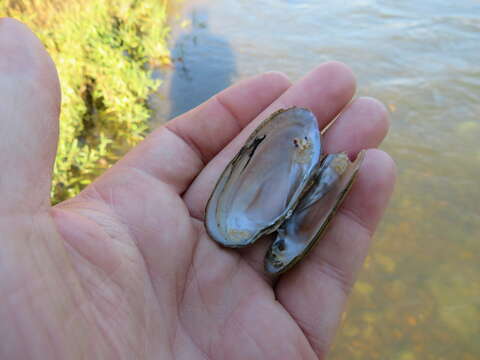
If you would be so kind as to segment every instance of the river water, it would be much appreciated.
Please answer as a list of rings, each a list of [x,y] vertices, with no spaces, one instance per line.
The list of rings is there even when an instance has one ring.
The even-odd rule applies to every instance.
[[[385,103],[391,112],[392,128],[382,148],[390,153],[398,165],[398,181],[392,202],[376,235],[374,246],[356,285],[330,359],[462,359],[467,360],[480,359],[480,105],[480,2],[476,0],[441,1],[309,0],[206,0],[175,3],[172,9],[173,30],[171,46],[174,67],[156,74],[166,80],[154,102],[158,109],[156,121],[164,121],[197,105],[233,82],[265,71],[280,70],[295,80],[321,62],[333,59],[343,61],[353,69],[358,78],[358,94],[376,97]]]

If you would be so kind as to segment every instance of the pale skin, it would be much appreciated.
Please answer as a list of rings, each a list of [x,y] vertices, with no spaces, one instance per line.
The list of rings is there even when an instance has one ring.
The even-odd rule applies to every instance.
[[[54,207],[50,205],[51,174],[56,151],[60,102],[60,88],[54,64],[39,41],[25,26],[14,20],[2,19],[0,25],[0,182],[0,359],[325,359],[334,337],[349,293],[366,255],[375,229],[385,209],[393,188],[395,173],[394,163],[386,153],[376,149],[388,131],[388,115],[383,105],[371,98],[353,98],[356,80],[347,66],[334,62],[322,64],[293,84],[281,73],[267,73],[243,81],[227,89],[200,106],[160,127],[78,196]],[[369,149],[356,182],[324,238],[306,259],[288,273],[275,280],[264,276],[262,260],[269,242],[260,240],[251,248],[239,251],[221,248],[209,238],[202,222],[207,199],[220,173],[258,123],[275,110],[293,105],[307,107],[314,111],[322,128],[342,112],[325,136],[325,147],[328,152],[347,151],[352,158],[362,149]]]

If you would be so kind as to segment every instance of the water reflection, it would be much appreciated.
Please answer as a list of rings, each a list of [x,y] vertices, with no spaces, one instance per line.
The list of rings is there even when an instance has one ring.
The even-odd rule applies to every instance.
[[[171,105],[169,117],[170,119],[195,107],[230,85],[236,72],[235,57],[227,40],[221,35],[212,33],[209,29],[208,11],[204,8],[192,10],[190,15],[191,21],[191,30],[181,35],[175,42],[172,53],[175,70],[171,79],[169,95]]]

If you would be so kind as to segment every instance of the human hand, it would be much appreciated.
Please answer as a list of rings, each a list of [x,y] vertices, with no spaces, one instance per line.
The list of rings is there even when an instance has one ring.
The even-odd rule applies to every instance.
[[[258,123],[276,109],[297,105],[313,109],[322,128],[347,106],[325,136],[326,152],[348,151],[353,157],[360,149],[377,147],[388,129],[387,111],[377,100],[359,97],[349,104],[355,90],[353,74],[340,63],[324,63],[292,86],[282,74],[269,73],[243,81],[224,91],[197,108],[169,122],[157,130],[78,196],[51,208],[49,195],[52,169],[56,148],[60,97],[58,81],[53,64],[38,40],[18,21],[0,20],[0,161],[3,169],[0,178],[0,298],[0,359],[15,359],[324,359],[329,348],[350,290],[367,252],[373,232],[384,211],[394,183],[394,164],[388,155],[378,150],[369,150],[350,194],[337,214],[326,235],[309,256],[275,283],[263,275],[263,259],[268,243],[259,241],[249,249],[235,250],[221,248],[207,236],[203,223],[205,203],[220,173]]]

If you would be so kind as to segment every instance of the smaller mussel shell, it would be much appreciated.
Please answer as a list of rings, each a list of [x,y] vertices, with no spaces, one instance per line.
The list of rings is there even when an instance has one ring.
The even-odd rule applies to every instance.
[[[354,162],[350,162],[346,154],[333,154],[326,156],[315,177],[315,182],[304,195],[291,217],[287,219],[277,231],[277,236],[267,253],[265,260],[265,269],[267,273],[277,275],[288,270],[307,254],[323,235],[337,210],[345,198],[353,183],[364,157],[365,152],[361,151]]]
[[[292,212],[311,182],[312,175],[321,160],[321,143],[317,120],[313,113],[306,109],[294,107],[289,109],[277,111],[261,124],[248,139],[237,155],[227,166],[216,185],[207,205],[205,222],[208,233],[216,242],[228,247],[242,247],[252,244],[261,236],[275,231]]]

